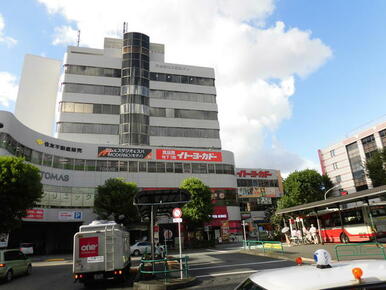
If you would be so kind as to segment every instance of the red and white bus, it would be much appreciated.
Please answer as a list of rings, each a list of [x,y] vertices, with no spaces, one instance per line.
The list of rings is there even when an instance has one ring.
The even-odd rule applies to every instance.
[[[369,213],[369,207],[365,205],[353,208],[341,210],[341,219],[337,209],[326,210],[318,212],[319,220],[320,218],[321,235],[324,242],[332,242],[339,243],[371,241],[375,239],[375,237],[379,238],[386,237],[386,203],[377,203],[371,204],[370,208],[373,222],[375,229],[372,225]],[[317,227],[316,219],[315,216],[309,216],[305,218],[306,228],[311,222]]]

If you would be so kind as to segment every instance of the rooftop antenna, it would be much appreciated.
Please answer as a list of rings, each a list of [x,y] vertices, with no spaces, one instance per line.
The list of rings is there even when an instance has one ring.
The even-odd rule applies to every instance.
[[[80,30],[78,30],[77,43],[78,48],[79,47],[80,39]]]
[[[127,23],[125,22],[123,22],[123,34],[126,33],[127,29]]]

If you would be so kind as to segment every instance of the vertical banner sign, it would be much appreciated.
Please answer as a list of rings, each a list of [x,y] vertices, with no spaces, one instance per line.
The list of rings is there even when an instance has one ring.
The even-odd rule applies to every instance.
[[[84,258],[98,256],[98,248],[99,244],[98,237],[86,237],[84,238],[79,238],[79,256],[80,258]]]

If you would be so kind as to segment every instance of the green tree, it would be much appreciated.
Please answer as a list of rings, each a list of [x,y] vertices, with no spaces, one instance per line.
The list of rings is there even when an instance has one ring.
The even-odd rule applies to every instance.
[[[191,197],[190,201],[184,205],[183,209],[183,214],[184,218],[188,220],[188,223],[192,226],[197,226],[201,225],[205,222],[209,222],[213,213],[213,205],[211,202],[211,191],[209,187],[203,183],[200,179],[193,177],[185,179],[182,182],[179,188],[187,190],[190,193]]]
[[[284,181],[284,194],[282,198],[278,201],[278,209],[290,207],[323,199],[326,191],[333,186],[331,181],[328,176],[323,176],[319,174],[316,170],[307,169],[302,171],[296,171],[290,174]]]
[[[138,191],[136,184],[131,182],[126,182],[119,178],[111,178],[106,180],[104,184],[97,187],[97,194],[94,203],[94,212],[102,219],[108,219],[113,218],[115,222],[122,223],[126,226],[140,221],[139,215],[137,209],[133,204],[133,200],[135,195]]]
[[[386,161],[386,148],[382,148],[384,149],[374,152],[372,155],[365,163],[366,172],[367,176],[371,179],[373,186],[375,187],[383,185],[386,185],[386,171],[385,167]]]
[[[38,168],[25,162],[23,158],[15,157],[10,157],[0,156],[0,232],[8,232],[16,227],[20,224],[21,220],[26,214],[26,210],[35,206],[37,201],[39,201],[43,193],[43,188],[41,182],[41,177]]]

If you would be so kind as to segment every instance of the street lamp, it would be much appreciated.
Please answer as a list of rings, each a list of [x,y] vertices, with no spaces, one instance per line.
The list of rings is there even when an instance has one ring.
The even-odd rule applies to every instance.
[[[324,198],[326,201],[327,197],[327,194],[332,190],[339,186],[340,186],[340,184],[336,184],[336,185],[332,187],[325,192]]]

